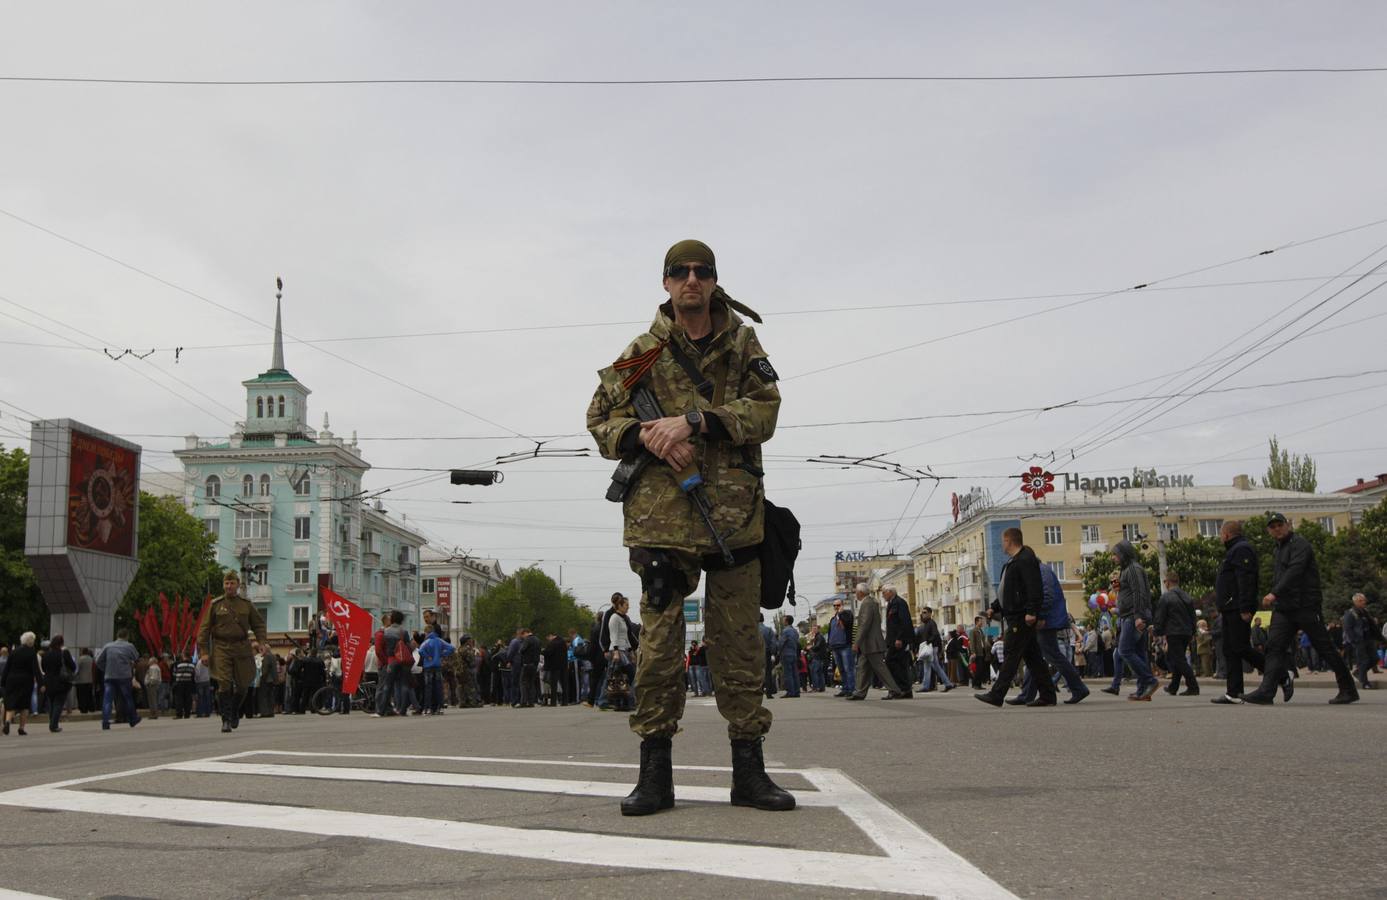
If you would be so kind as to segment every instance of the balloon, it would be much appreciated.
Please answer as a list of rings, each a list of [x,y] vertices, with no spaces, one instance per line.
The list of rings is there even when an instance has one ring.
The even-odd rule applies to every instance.
[[[1096,594],[1089,599],[1089,607],[1095,610],[1099,608],[1096,596]]]

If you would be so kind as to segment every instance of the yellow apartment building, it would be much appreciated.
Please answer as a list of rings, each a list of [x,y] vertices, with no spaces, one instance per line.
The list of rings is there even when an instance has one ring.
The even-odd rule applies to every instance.
[[[1001,532],[1010,527],[1021,527],[1026,544],[1059,576],[1071,614],[1080,618],[1088,608],[1082,584],[1083,569],[1095,554],[1107,550],[1124,538],[1155,543],[1158,537],[1170,540],[1200,535],[1216,538],[1224,520],[1242,519],[1272,510],[1284,513],[1292,522],[1315,521],[1331,532],[1349,526],[1367,500],[1347,493],[1312,494],[1256,487],[1249,477],[1240,475],[1228,487],[1194,486],[1189,475],[1162,479],[1179,485],[1162,487],[1154,477],[1147,478],[1147,486],[1107,489],[1112,480],[1056,477],[1056,490],[1038,502],[1026,497],[995,505],[977,488],[963,504],[957,521],[910,552],[915,576],[915,602],[933,606],[942,625],[969,622],[992,602],[1005,558],[1001,548]]]

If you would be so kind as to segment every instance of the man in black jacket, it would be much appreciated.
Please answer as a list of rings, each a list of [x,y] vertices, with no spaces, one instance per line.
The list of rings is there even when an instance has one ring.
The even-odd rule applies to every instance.
[[[1199,687],[1187,656],[1187,650],[1195,629],[1195,605],[1193,599],[1179,587],[1181,577],[1172,570],[1167,573],[1165,580],[1165,591],[1159,599],[1154,615],[1153,627],[1156,634],[1165,637],[1167,666],[1172,673],[1171,684],[1164,689],[1168,694],[1175,695],[1179,690],[1180,680],[1184,678],[1186,685],[1183,695],[1198,695]]]
[[[1372,689],[1376,687],[1368,680],[1368,674],[1376,660],[1377,625],[1366,607],[1367,601],[1366,594],[1356,592],[1351,599],[1352,605],[1342,616],[1343,636],[1344,645],[1353,649],[1355,664],[1355,674],[1362,689]]]
[[[882,595],[886,602],[886,665],[901,690],[900,696],[887,699],[908,699],[912,697],[913,673],[913,650],[915,642],[915,635],[906,601],[898,595],[893,585],[882,586]]]
[[[1312,546],[1304,537],[1294,533],[1286,517],[1279,513],[1271,513],[1268,519],[1267,529],[1275,541],[1273,586],[1261,602],[1274,608],[1267,641],[1267,666],[1261,684],[1257,690],[1243,697],[1244,702],[1260,705],[1271,705],[1277,686],[1283,686],[1286,701],[1290,701],[1292,692],[1287,668],[1298,629],[1306,634],[1314,648],[1335,673],[1340,692],[1328,702],[1332,704],[1345,704],[1357,701],[1359,697],[1351,675],[1342,657],[1329,638],[1323,618],[1320,580]]]
[[[544,662],[545,680],[550,688],[548,706],[568,705],[565,692],[565,677],[567,666],[567,642],[555,633],[550,633],[542,653]]]
[[[833,603],[834,612],[828,627],[828,644],[839,673],[839,689],[834,697],[845,697],[855,692],[855,662],[853,656],[854,632],[854,620],[852,611],[844,609],[842,599],[835,599]],[[861,588],[865,591],[865,586],[860,584]]]
[[[1019,528],[1007,528],[1002,535],[1003,550],[1010,559],[1003,568],[998,592],[1001,601],[993,604],[1004,620],[1003,647],[1003,663],[991,690],[973,695],[980,701],[999,707],[1003,705],[1006,693],[1023,659],[1031,672],[1047,673],[1043,656],[1037,642],[1036,626],[1043,606],[1043,586],[1039,561],[1031,549],[1023,544],[1023,534]],[[1057,701],[1053,681],[1047,677],[1036,678],[1039,696],[1027,706],[1055,706]]]
[[[521,708],[533,708],[541,693],[538,672],[539,663],[542,652],[542,644],[530,629],[524,628],[521,632],[521,641],[519,659],[514,662],[522,666],[520,704]]]
[[[1251,624],[1253,616],[1259,607],[1257,554],[1251,543],[1243,534],[1243,523],[1239,521],[1226,521],[1220,533],[1226,552],[1216,577],[1215,591],[1219,617],[1213,627],[1216,637],[1221,639],[1223,669],[1226,680],[1226,694],[1212,699],[1215,704],[1227,705],[1240,703],[1244,690],[1243,662],[1247,662],[1260,674],[1264,672],[1266,664],[1263,654],[1251,646]]]

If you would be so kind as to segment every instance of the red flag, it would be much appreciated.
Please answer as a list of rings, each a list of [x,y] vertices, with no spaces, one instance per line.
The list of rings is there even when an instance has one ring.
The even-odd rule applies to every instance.
[[[338,636],[343,676],[342,692],[350,695],[355,692],[363,673],[366,653],[371,640],[373,621],[370,613],[327,587],[322,587],[322,593],[325,607]]]
[[[212,599],[209,593],[205,598],[195,626],[192,631],[192,640],[196,643],[197,637],[201,630],[202,624],[211,606]]]

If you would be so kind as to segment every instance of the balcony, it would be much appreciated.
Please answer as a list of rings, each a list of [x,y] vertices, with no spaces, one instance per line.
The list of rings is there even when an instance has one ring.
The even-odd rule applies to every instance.
[[[243,547],[248,547],[250,557],[267,557],[273,555],[272,538],[237,539],[234,544],[234,554],[239,557]]]
[[[381,557],[379,553],[368,551],[362,554],[361,560],[363,569],[373,569],[377,570],[381,568]]]
[[[1088,556],[1107,551],[1108,547],[1107,543],[1102,541],[1092,542],[1085,541],[1080,543],[1080,552],[1081,556]]]
[[[272,599],[272,590],[269,585],[261,584],[248,584],[243,586],[242,590],[245,598],[253,602],[264,603],[269,603]]]
[[[294,583],[292,582],[285,587],[287,593],[294,594],[311,594],[317,587],[312,583]]]
[[[957,602],[981,602],[983,598],[981,585],[976,583],[960,587],[957,597]]]
[[[923,579],[926,581],[932,582],[937,581],[938,575],[936,571],[931,569],[924,572]]]
[[[341,544],[341,550],[343,558],[350,559],[357,559],[359,555],[359,546],[357,542],[353,541],[346,541]]]

